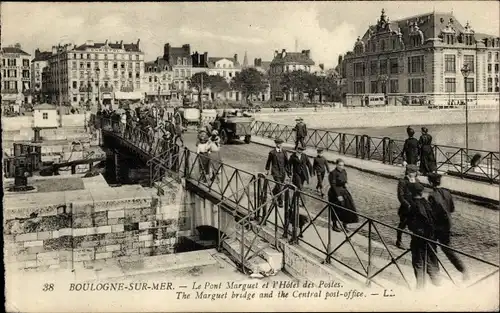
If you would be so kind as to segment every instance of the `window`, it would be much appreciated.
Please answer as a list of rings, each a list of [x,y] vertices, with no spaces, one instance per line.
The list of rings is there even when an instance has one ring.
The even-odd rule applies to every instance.
[[[28,70],[23,70],[22,73],[23,78],[29,78],[30,76],[30,71]]]
[[[99,63],[97,62],[96,61],[94,65],[96,69],[97,68],[99,67]]]
[[[466,91],[469,92],[474,92],[475,90],[475,83],[474,78],[466,78]]]
[[[135,76],[137,79],[140,79],[140,74],[137,72]]]
[[[83,62],[80,62],[80,69],[83,69],[84,67],[85,66]]]
[[[29,59],[23,59],[23,66],[26,66],[24,67],[29,66],[29,62],[30,64]]]
[[[385,51],[385,40],[382,40],[380,43],[381,51]]]
[[[380,60],[380,74],[387,74],[387,61],[386,59],[384,60]]]
[[[354,82],[354,93],[356,94],[360,94],[365,92],[364,89],[364,82]]]
[[[108,55],[106,54],[104,54],[104,59],[107,60],[108,59]]]
[[[499,60],[499,54],[497,51],[495,54],[495,62],[498,62]]]
[[[377,93],[378,87],[378,82],[376,81],[371,81],[370,88],[370,93]]]
[[[139,70],[140,68],[140,63],[136,63],[136,70]]]
[[[121,69],[125,69],[125,63],[121,63],[120,65]]]
[[[181,57],[178,57],[177,60],[177,65],[182,65],[182,62]]]
[[[456,92],[456,79],[454,78],[445,78],[445,92],[451,93],[452,92]]]
[[[370,62],[370,74],[372,75],[376,75],[377,73],[377,68],[378,66],[377,61],[374,60]]]
[[[75,97],[77,96],[73,97],[73,102],[77,102],[77,97]]]
[[[42,118],[45,120],[49,119],[48,118],[48,113],[45,112],[41,114],[44,116]]]
[[[139,55],[134,56],[136,57],[136,60],[139,60]]]
[[[474,72],[474,55],[464,55],[464,65],[468,65],[469,68],[471,72]]]
[[[455,73],[456,71],[456,60],[455,55],[445,55],[445,72],[451,72]]]
[[[488,62],[491,62],[492,60],[492,53],[490,52],[488,52],[488,59],[487,57]]]
[[[179,71],[176,69],[174,72],[174,77],[178,77],[179,75]]]
[[[493,92],[493,80],[490,76],[490,78],[488,78],[487,83],[487,91],[489,92]]]
[[[409,79],[408,82],[408,92],[411,93],[423,93],[424,91],[424,79],[422,78],[418,78],[416,79]]]
[[[73,89],[77,89],[77,81],[73,81],[72,83],[72,87]]]
[[[77,68],[77,63],[78,62],[74,61],[72,63],[72,68],[75,69]]]
[[[363,63],[355,63],[354,66],[354,76],[359,77],[364,75],[364,67]]]
[[[398,80],[390,80],[390,93],[398,93],[399,91]]]
[[[155,84],[158,80],[156,76],[155,75],[154,79]]]
[[[411,73],[423,73],[424,71],[424,56],[414,56],[412,57],[408,57],[408,72]]]
[[[116,69],[118,68],[118,63],[116,62],[113,63],[113,68]]]
[[[91,63],[89,62],[87,62],[87,69],[90,69],[91,67]]]
[[[393,74],[398,74],[399,71],[398,66],[398,59],[394,58],[392,59],[390,59],[390,73]]]
[[[487,68],[487,72],[490,73],[492,72],[492,64],[488,64]]]
[[[495,78],[495,92],[499,92],[499,78]]]
[[[494,69],[495,69],[495,73],[499,73],[499,64],[497,64],[499,63],[495,64]]]

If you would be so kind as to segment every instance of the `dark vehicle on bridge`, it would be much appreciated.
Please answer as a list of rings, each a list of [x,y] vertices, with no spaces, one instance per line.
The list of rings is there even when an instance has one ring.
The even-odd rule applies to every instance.
[[[254,119],[249,115],[239,110],[224,110],[223,114],[218,118],[219,124],[215,120],[212,124],[213,128],[217,126],[215,125],[220,124],[220,127],[214,129],[218,130],[221,139],[221,143],[226,144],[231,141],[239,139],[244,141],[247,144],[249,144],[251,140],[251,129],[252,123]]]

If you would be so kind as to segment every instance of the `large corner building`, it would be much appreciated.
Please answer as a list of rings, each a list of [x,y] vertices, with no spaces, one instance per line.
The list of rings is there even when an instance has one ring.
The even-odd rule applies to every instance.
[[[342,72],[347,84],[346,104],[357,105],[365,94],[387,94],[388,104],[403,104],[420,103],[441,105],[453,101],[457,102],[464,101],[467,89],[469,104],[499,103],[499,51],[500,39],[497,35],[477,34],[468,22],[463,25],[448,13],[428,13],[391,22],[382,9],[382,13],[376,24],[368,28],[364,35],[355,42],[353,51],[348,52],[343,59]],[[466,82],[463,76],[461,70],[466,63],[471,71]]]

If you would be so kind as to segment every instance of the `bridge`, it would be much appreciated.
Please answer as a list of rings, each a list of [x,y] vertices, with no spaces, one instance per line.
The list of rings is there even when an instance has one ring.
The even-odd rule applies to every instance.
[[[285,200],[284,208],[277,208],[277,196],[272,196],[271,189],[277,183],[258,173],[259,168],[241,158],[251,150],[263,150],[257,145],[237,145],[224,147],[236,154],[231,163],[225,162],[211,167],[216,177],[207,177],[206,169],[203,165],[203,156],[194,153],[193,135],[186,139],[187,147],[171,146],[161,140],[155,146],[147,135],[138,130],[124,132],[121,123],[102,120],[102,144],[114,151],[117,173],[126,176],[126,169],[120,171],[120,158],[127,155],[150,169],[150,184],[162,192],[174,182],[180,184],[192,204],[190,213],[193,223],[192,230],[204,226],[215,227],[218,236],[217,249],[227,252],[239,265],[241,270],[246,273],[270,274],[282,268],[294,276],[309,279],[313,277],[332,277],[346,279],[352,282],[388,287],[403,286],[413,289],[415,279],[411,265],[411,254],[409,249],[401,250],[392,245],[396,230],[393,214],[386,206],[381,215],[380,210],[370,211],[370,206],[375,207],[374,198],[368,199],[369,204],[358,213],[360,222],[350,231],[343,229],[341,233],[332,231],[331,217],[336,212],[330,209],[333,205],[306,189],[300,191],[290,184],[283,184],[281,193]],[[460,285],[460,275],[433,245],[453,250],[460,255],[470,269],[470,276],[474,278],[467,286],[481,285],[496,277],[499,271],[498,252],[464,251],[455,246],[449,247],[422,237],[426,241],[431,252],[437,254],[445,283]],[[261,168],[265,154],[260,154],[260,160],[254,156]],[[468,224],[461,227],[476,230],[481,226],[472,226]],[[463,204],[459,199],[457,206],[471,207],[471,203]],[[386,193],[378,196],[390,203]],[[481,238],[491,243],[495,238]],[[263,132],[257,128],[254,133],[258,135]],[[410,232],[404,231],[406,237],[410,239]],[[482,251],[487,242],[477,249]],[[305,225],[298,227],[300,221]],[[365,185],[361,189],[370,189]],[[377,215],[386,218],[377,219]]]

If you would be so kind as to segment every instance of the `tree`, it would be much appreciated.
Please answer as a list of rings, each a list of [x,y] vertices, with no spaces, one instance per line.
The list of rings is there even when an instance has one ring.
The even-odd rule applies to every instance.
[[[210,78],[208,74],[204,72],[201,72],[194,74],[191,78],[189,82],[189,87],[196,90],[199,96],[200,101],[201,103],[202,95],[202,89],[209,87],[209,84]]]
[[[292,92],[292,101],[295,101],[295,95],[296,93],[300,94],[306,92],[308,89],[308,82],[311,74],[302,70],[293,71],[284,73],[281,80],[281,85],[283,92]],[[311,81],[312,83],[312,78]]]
[[[311,102],[313,101],[317,91],[319,89],[319,85],[320,77],[317,76],[311,73],[306,73],[303,75],[305,92],[309,93],[308,94],[308,97]]]
[[[321,79],[319,84],[319,88],[321,95],[326,95],[330,102],[331,101],[339,101],[341,100],[340,89],[338,85],[338,78],[334,75],[329,75]]]
[[[248,101],[248,98],[253,95],[256,95],[266,90],[268,85],[266,80],[263,74],[257,70],[253,68],[246,68],[236,74],[232,81],[231,85],[233,89],[240,91],[244,96],[245,101]]]
[[[213,93],[220,93],[226,91],[230,89],[230,87],[226,79],[219,75],[211,75],[213,76],[209,76],[208,83],[208,85]]]

